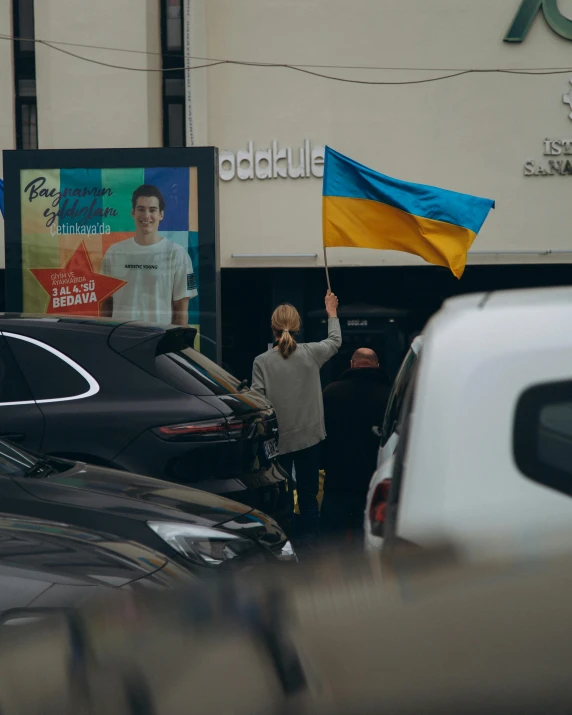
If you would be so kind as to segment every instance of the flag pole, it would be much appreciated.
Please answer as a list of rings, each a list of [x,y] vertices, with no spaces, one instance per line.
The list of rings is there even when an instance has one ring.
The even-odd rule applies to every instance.
[[[324,199],[324,191],[329,150],[327,146],[325,147],[324,164],[324,169],[322,189],[322,222],[323,244],[324,264],[326,276],[328,292],[331,292],[331,286],[328,265],[326,247],[326,205]]]
[[[331,285],[330,281],[328,265],[327,260],[326,246],[324,244],[323,248],[324,254],[324,260],[326,276],[328,289],[331,293]]]

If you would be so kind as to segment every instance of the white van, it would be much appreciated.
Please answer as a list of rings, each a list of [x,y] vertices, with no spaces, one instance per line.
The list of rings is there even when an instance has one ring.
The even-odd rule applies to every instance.
[[[454,541],[468,556],[490,555],[492,549],[507,556],[530,555],[553,547],[547,534],[572,529],[572,287],[478,294],[448,301],[430,322],[424,332],[423,353],[416,376],[401,411],[403,419],[399,443],[392,459],[383,548],[391,549],[399,541],[423,547],[440,540]]]

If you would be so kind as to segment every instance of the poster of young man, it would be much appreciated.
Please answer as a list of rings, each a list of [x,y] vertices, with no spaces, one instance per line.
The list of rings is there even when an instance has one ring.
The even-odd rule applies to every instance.
[[[169,323],[183,325],[188,324],[189,301],[198,295],[196,278],[190,253],[182,245],[159,234],[160,225],[165,216],[166,202],[159,188],[149,184],[143,184],[134,191],[131,200],[135,232],[133,237],[117,242],[110,246],[103,257],[101,273],[122,280],[125,284],[102,302],[101,315],[123,320],[143,320],[148,322]]]
[[[106,168],[96,168],[98,151],[4,152],[5,177],[13,193],[17,181],[19,210],[16,218],[14,209],[6,222],[7,308],[24,312],[64,316],[89,316],[107,318],[117,322],[138,321],[168,325],[191,325],[199,331],[194,345],[200,349],[203,336],[210,343],[209,356],[216,352],[218,317],[218,287],[215,150],[204,149],[162,150],[106,150]],[[54,153],[59,157],[59,168],[53,168]],[[109,155],[113,155],[119,166],[110,166]],[[163,162],[140,161],[151,158],[172,160]],[[190,158],[186,166],[174,165],[173,158],[179,163]],[[191,159],[196,152],[202,153],[197,163]],[[201,157],[205,168],[201,177]]]

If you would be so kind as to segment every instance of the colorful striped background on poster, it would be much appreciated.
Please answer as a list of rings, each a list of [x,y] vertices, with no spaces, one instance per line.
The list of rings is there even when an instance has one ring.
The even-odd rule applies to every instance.
[[[119,320],[142,320],[161,323],[181,323],[193,325],[200,332],[200,275],[197,170],[193,168],[156,168],[143,168],[22,170],[21,174],[22,220],[22,267],[24,311],[62,315],[106,316]]]

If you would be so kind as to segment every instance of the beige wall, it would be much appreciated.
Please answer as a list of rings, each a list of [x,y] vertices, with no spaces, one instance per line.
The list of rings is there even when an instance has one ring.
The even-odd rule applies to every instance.
[[[0,41],[0,152],[5,149],[13,149],[15,145],[14,110],[13,71],[13,53],[11,41]],[[0,34],[12,34],[11,0],[0,0]],[[0,215],[0,268],[4,268],[4,221]],[[0,161],[0,179],[3,175],[2,165]]]
[[[39,44],[36,49],[39,143],[40,148],[100,148],[162,146],[161,73],[124,71],[89,63]],[[56,41],[160,52],[160,36],[159,3],[155,0],[100,0],[93,2],[70,0],[35,0],[36,36]],[[156,69],[161,67],[159,56],[73,47],[63,47],[68,51],[97,61],[142,69]]]
[[[305,138],[330,146],[384,173],[404,179],[494,198],[498,202],[475,245],[474,251],[572,251],[570,202],[572,176],[523,177],[523,164],[528,159],[541,159],[545,137],[572,138],[572,124],[561,96],[571,89],[567,74],[541,77],[473,74],[438,83],[391,87],[336,83],[279,68],[251,68],[223,65],[208,70],[209,142],[229,151],[244,148],[249,139],[262,149],[276,139],[286,146],[299,147]],[[453,68],[542,67],[571,67],[572,44],[551,32],[539,16],[523,45],[502,42],[521,0],[279,0],[208,0],[208,56],[261,62]],[[320,179],[234,181],[220,185],[222,265],[321,265],[321,183]],[[404,254],[368,250],[330,249],[330,264],[363,265],[418,263],[418,259]],[[337,70],[339,76],[387,81],[430,77],[431,72],[405,72]],[[472,262],[571,261],[572,253],[543,257],[528,255],[495,257],[474,254]],[[318,253],[318,259],[234,259],[232,253],[309,253]],[[572,18],[572,0],[559,0],[560,9]]]
[[[523,177],[523,164],[528,159],[541,159],[544,138],[572,138],[572,124],[561,96],[571,89],[567,74],[541,77],[501,75],[468,75],[440,83],[390,87],[336,83],[283,69],[223,65],[192,73],[196,142],[236,151],[252,140],[258,148],[267,148],[275,138],[283,146],[300,147],[304,139],[331,146],[380,171],[404,179],[496,198],[497,204],[474,247],[474,251],[571,251],[569,200],[572,177]],[[192,0],[192,55],[264,62],[424,67],[570,67],[572,44],[552,33],[540,16],[522,46],[501,42],[521,0],[333,0]],[[39,141],[41,148],[82,148],[160,146],[162,142],[161,73],[131,72],[89,64],[44,46],[37,46],[37,68]],[[315,179],[241,182],[237,179],[220,185],[222,265],[321,265],[321,180]],[[159,0],[49,0],[35,0],[37,37],[111,47],[160,51]],[[12,51],[10,43],[0,41],[0,148],[13,147]],[[330,251],[330,262],[351,265],[418,263],[416,257],[390,252],[338,249]],[[159,56],[68,47],[68,51],[109,63],[148,69],[160,68]],[[390,81],[426,77],[431,74],[366,70],[338,70],[339,76]],[[487,256],[475,253],[472,262],[519,261],[571,261],[572,254]],[[316,253],[317,259],[236,259],[232,253]],[[0,29],[11,33],[10,0],[0,0]],[[559,0],[560,9],[572,18],[572,0]]]

